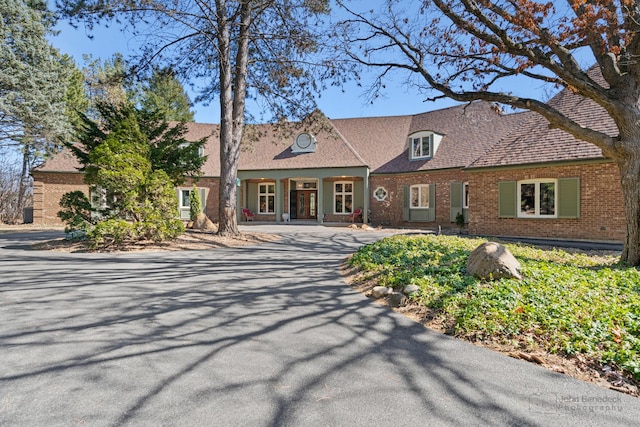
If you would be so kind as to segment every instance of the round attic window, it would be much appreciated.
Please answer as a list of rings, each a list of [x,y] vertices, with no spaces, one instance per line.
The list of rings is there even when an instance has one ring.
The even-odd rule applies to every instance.
[[[296,145],[300,148],[304,149],[309,147],[312,143],[313,139],[311,135],[307,133],[302,133],[296,137]]]

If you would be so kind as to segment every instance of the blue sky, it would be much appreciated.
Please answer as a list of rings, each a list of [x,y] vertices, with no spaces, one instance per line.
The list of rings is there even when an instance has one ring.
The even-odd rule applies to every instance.
[[[348,85],[344,91],[334,88],[325,91],[317,101],[319,107],[329,118],[344,118],[415,114],[458,104],[452,100],[424,101],[424,96],[419,95],[415,89],[402,83],[406,77],[396,74],[396,78],[386,81],[387,85],[384,95],[372,103],[367,101],[363,88],[353,83]],[[61,34],[50,38],[52,44],[61,51],[74,57],[80,68],[83,64],[82,54],[90,54],[95,58],[107,59],[117,52],[121,52],[126,57],[134,53],[139,42],[115,28],[98,28],[91,32],[92,38],[88,38],[89,32],[81,28],[76,29],[61,21],[57,28]],[[219,123],[219,112],[218,101],[214,100],[209,106],[195,105],[196,121],[203,123]],[[530,96],[545,97],[541,87],[527,87],[530,82],[517,82],[517,90],[521,95],[523,91]],[[256,106],[248,104],[249,112],[256,116],[260,116]],[[367,85],[367,78],[372,80],[375,70],[368,76],[364,74],[362,84]],[[508,87],[502,90],[510,91]]]
[[[434,102],[424,102],[424,97],[418,96],[414,90],[401,84],[401,79],[396,82],[390,81],[384,97],[379,98],[372,103],[368,102],[364,95],[364,89],[354,83],[347,86],[344,92],[336,88],[332,88],[321,94],[317,101],[320,108],[329,118],[365,117],[413,114],[457,104],[453,101],[445,100]],[[137,44],[132,38],[115,29],[103,29],[94,30],[92,40],[88,36],[88,32],[83,29],[76,29],[61,21],[57,28],[61,34],[50,38],[52,44],[62,52],[73,56],[78,66],[83,67],[83,54],[91,54],[95,58],[107,59],[111,57],[113,53],[120,52],[127,56],[135,52]],[[208,106],[195,105],[196,121],[204,123],[219,123],[219,110],[216,100]]]

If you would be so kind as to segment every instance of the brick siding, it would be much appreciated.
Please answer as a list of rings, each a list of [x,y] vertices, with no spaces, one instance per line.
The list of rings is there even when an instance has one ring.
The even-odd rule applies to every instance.
[[[57,214],[61,209],[59,203],[63,195],[66,193],[78,190],[84,192],[88,197],[89,193],[89,187],[83,181],[83,174],[77,173],[58,173],[40,172],[34,171],[33,176],[34,180],[33,185],[33,223],[36,225],[54,225],[58,226],[63,224],[57,216]]]
[[[33,174],[34,181],[33,186],[34,224],[39,225],[53,225],[58,226],[63,224],[57,216],[57,212],[61,210],[59,203],[63,195],[66,193],[78,190],[82,191],[89,197],[89,186],[83,182],[84,175],[80,173],[65,173],[39,172],[35,171]],[[204,187],[208,189],[205,207],[205,212],[212,221],[217,222],[218,220],[219,179],[215,178],[200,178],[196,185],[199,187]],[[192,188],[193,184],[193,180],[187,180],[180,188]],[[176,198],[176,210],[178,200]]]
[[[458,169],[449,170],[417,173],[413,174],[375,175],[370,175],[370,199],[371,221],[372,225],[387,225],[404,227],[433,229],[437,228],[448,229],[457,228],[450,220],[450,181],[464,182],[468,181],[468,174]],[[429,222],[403,221],[403,187],[417,184],[435,184],[436,194],[435,198],[436,212],[435,221]],[[384,187],[389,195],[385,200],[379,201],[372,196],[378,187]]]
[[[470,207],[469,212],[469,230],[471,234],[505,236],[534,237],[544,237],[612,241],[622,241],[625,237],[625,217],[619,173],[615,163],[591,163],[578,165],[496,170],[484,172],[469,172]],[[529,179],[566,178],[580,177],[580,217],[576,219],[542,219],[498,218],[498,181],[515,181]]]

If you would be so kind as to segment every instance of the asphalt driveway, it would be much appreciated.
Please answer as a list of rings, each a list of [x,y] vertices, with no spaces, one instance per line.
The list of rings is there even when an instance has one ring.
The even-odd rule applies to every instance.
[[[252,226],[252,230],[283,233],[280,241],[248,247],[200,251],[111,254],[73,254],[29,250],[30,242],[60,233],[0,232],[0,425],[17,426],[130,425],[307,426],[544,425],[637,425],[640,418],[640,399],[602,389],[434,332],[374,303],[345,285],[338,272],[338,263],[359,246],[384,235],[317,226]]]

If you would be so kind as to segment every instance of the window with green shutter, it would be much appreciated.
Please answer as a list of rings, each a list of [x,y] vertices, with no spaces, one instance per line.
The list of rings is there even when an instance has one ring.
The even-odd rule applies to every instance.
[[[580,213],[580,191],[579,178],[562,178],[560,179],[541,179],[499,182],[499,217],[506,218],[578,218]]]
[[[418,184],[410,186],[403,186],[403,221],[429,222],[435,221],[435,184]]]

